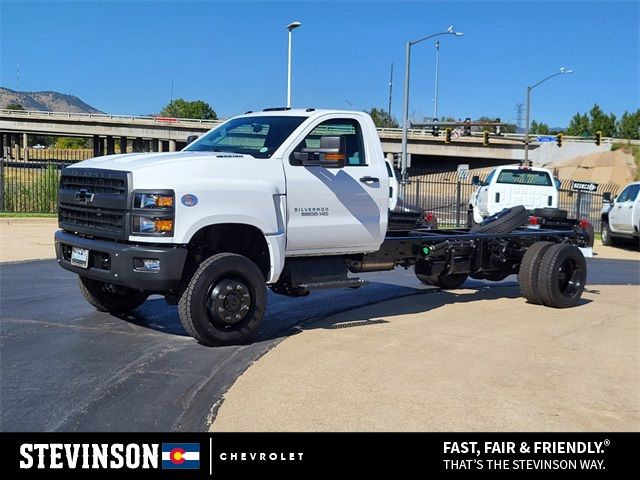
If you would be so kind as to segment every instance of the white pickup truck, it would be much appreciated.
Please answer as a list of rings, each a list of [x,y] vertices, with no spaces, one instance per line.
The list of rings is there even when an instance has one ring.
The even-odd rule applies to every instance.
[[[518,272],[523,295],[531,302],[554,307],[572,307],[580,298],[586,278],[586,263],[579,247],[589,244],[587,229],[573,221],[547,223],[537,218],[535,228],[528,228],[529,214],[521,207],[502,211],[474,229],[434,230],[401,220],[394,229],[394,214],[389,212],[389,195],[397,196],[397,188],[389,189],[389,173],[374,123],[367,114],[353,111],[271,109],[235,117],[209,131],[180,152],[116,155],[94,158],[66,168],[61,175],[58,206],[60,231],[55,234],[56,256],[60,266],[79,275],[79,288],[89,303],[102,311],[120,313],[137,308],[152,294],[162,294],[170,304],[178,304],[180,318],[185,330],[203,344],[216,345],[243,342],[255,333],[265,313],[268,287],[275,293],[296,297],[317,289],[365,286],[367,282],[347,274],[413,267],[419,281],[442,288],[457,288],[469,277],[497,280]]]
[[[531,212],[537,209],[556,209],[558,204],[558,188],[551,172],[547,169],[513,165],[498,167],[490,172],[484,182],[480,182],[478,175],[473,177],[472,182],[477,188],[471,195],[468,208],[468,226],[473,226],[481,222],[486,218],[505,208],[521,205]]]
[[[605,194],[604,200],[609,203],[608,208],[605,208],[601,216],[601,237],[604,245],[614,245],[618,239],[634,239],[637,243],[640,238],[640,182],[633,182],[625,187],[615,200],[612,200],[610,194]]]

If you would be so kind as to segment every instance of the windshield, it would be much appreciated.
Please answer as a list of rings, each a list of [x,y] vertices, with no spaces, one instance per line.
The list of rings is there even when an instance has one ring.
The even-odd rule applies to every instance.
[[[242,117],[231,120],[212,130],[192,144],[186,147],[183,151],[195,151],[226,152],[252,155],[257,158],[269,158],[300,124],[307,118],[305,117],[279,116],[258,116],[254,117]]]

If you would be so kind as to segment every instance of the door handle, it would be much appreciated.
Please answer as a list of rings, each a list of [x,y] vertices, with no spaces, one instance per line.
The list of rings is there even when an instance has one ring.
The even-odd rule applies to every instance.
[[[379,182],[379,178],[370,176],[363,176],[365,177],[361,177],[360,180],[363,183],[377,183]]]

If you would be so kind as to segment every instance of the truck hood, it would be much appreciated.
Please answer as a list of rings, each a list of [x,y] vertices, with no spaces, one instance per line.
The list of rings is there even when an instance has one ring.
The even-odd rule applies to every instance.
[[[90,168],[125,171],[132,172],[134,189],[172,189],[189,193],[213,189],[228,188],[254,188],[275,193],[284,193],[284,173],[281,159],[264,159],[242,154],[219,152],[172,152],[160,153],[149,153],[114,155],[93,158],[73,165],[67,168]]]
[[[157,152],[124,154],[95,157],[73,165],[71,168],[75,167],[86,168],[99,168],[104,169],[134,171],[146,168],[164,166],[168,164],[173,164],[176,166],[185,166],[194,162],[213,162],[221,160],[226,160],[241,161],[245,159],[256,160],[253,156],[233,153],[215,152],[171,152],[161,153]]]

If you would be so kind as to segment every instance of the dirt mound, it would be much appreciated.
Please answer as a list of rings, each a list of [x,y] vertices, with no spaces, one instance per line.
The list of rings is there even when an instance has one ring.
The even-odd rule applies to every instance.
[[[600,152],[573,158],[546,167],[554,171],[561,180],[568,179],[583,181],[589,181],[601,184],[610,183],[616,184],[622,187],[633,181],[636,173],[636,168],[633,155],[620,149],[619,150],[607,152]]]

